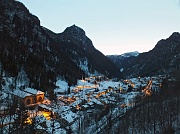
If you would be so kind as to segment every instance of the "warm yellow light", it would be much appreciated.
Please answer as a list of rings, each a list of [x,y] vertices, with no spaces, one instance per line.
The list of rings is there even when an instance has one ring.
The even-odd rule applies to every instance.
[[[26,124],[32,124],[32,119],[28,117],[24,122]]]
[[[81,109],[81,108],[78,104],[76,107],[77,110]]]
[[[48,120],[50,120],[51,119],[50,115],[52,114],[49,112],[42,111],[43,116]]]

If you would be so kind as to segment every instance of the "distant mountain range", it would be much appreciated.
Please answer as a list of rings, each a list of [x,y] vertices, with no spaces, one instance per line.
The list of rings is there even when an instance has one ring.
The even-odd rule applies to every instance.
[[[44,90],[51,89],[55,86],[54,82],[58,79],[63,79],[67,80],[71,84],[76,84],[77,79],[87,76],[95,74],[101,75],[105,75],[111,78],[121,78],[123,77],[118,68],[104,55],[96,49],[94,47],[91,40],[85,35],[85,31],[78,27],[74,25],[65,29],[63,33],[56,34],[40,25],[40,21],[37,16],[32,15],[26,7],[21,3],[17,1],[13,0],[0,0],[0,81],[2,81],[2,78],[7,76],[10,77],[14,77],[16,81],[23,81],[22,77],[28,77],[25,79],[29,81],[27,86],[38,88]]]
[[[120,69],[124,68],[123,69],[123,72],[126,77],[130,77],[147,76],[158,75],[162,74],[166,74],[173,75],[179,78],[180,74],[180,34],[176,32],[174,32],[169,38],[160,40],[153,49],[148,52],[142,53],[141,53],[137,56],[131,55],[127,57],[124,57],[124,53],[123,55],[106,56]]]
[[[139,55],[139,52],[137,51],[133,51],[135,52],[128,52],[121,55],[120,56],[128,58],[129,57],[135,56],[133,57],[135,57]]]
[[[133,51],[135,52],[128,52],[121,55],[105,55],[120,69],[121,73],[124,69],[124,65],[125,67],[127,63],[128,65],[129,63],[130,62],[136,57],[140,54],[139,53],[138,51]]]

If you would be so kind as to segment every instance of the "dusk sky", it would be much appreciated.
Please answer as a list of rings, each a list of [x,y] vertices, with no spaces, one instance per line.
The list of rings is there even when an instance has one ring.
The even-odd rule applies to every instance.
[[[133,51],[146,52],[152,49],[160,39],[164,39],[169,37],[173,32],[180,32],[180,0],[18,0],[25,4],[31,13],[37,16],[41,20],[41,25],[57,33],[60,33],[64,31],[66,27],[68,27],[74,24],[80,27],[85,30],[86,34],[92,41],[94,46],[105,55],[114,54],[120,54]]]

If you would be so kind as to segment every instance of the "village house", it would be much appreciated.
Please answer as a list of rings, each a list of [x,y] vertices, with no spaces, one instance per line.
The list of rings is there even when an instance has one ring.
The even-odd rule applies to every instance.
[[[35,89],[30,88],[26,88],[26,89],[22,91],[22,90],[17,89],[12,92],[12,96],[13,95],[15,100],[16,100],[18,104],[23,104],[25,106],[31,106],[29,105],[40,103],[44,101],[44,92],[39,91]]]
[[[44,92],[31,88],[26,88],[24,91],[33,95],[34,97],[34,103],[40,103],[44,101]]]
[[[34,96],[32,94],[22,91],[18,89],[17,89],[13,91],[12,94],[15,100],[15,102],[16,100],[18,104],[24,104],[22,105],[27,106],[34,103]]]
[[[63,127],[70,126],[77,120],[78,116],[77,114],[72,112],[71,110],[68,110],[60,113],[58,113],[59,115],[58,121],[60,122]]]

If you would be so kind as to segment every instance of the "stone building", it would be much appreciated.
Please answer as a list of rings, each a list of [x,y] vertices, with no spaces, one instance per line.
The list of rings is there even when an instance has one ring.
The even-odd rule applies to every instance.
[[[23,104],[24,106],[28,106],[42,103],[44,100],[44,92],[36,90],[37,89],[27,88],[26,89],[22,91],[22,90],[17,89],[12,92],[13,95],[15,100],[16,100],[18,104]]]
[[[30,88],[26,88],[24,91],[33,95],[34,97],[34,103],[40,103],[44,101],[44,92],[34,89]]]
[[[32,94],[16,89],[18,90],[14,90],[12,94],[13,94],[15,102],[16,100],[19,105],[24,104],[22,105],[27,106],[34,103],[34,96]]]

